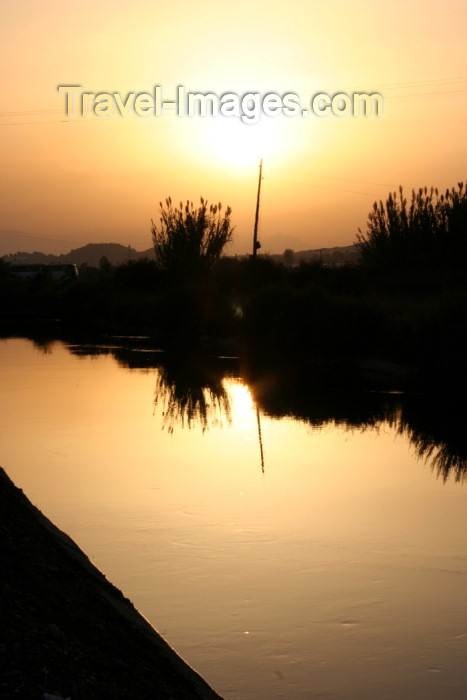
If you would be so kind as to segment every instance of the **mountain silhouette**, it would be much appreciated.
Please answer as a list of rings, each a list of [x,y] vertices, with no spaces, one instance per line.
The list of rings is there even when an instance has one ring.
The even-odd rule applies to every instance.
[[[65,254],[54,255],[36,251],[31,253],[27,252],[19,252],[12,254],[4,255],[2,259],[6,262],[19,264],[34,263],[54,264],[67,263],[73,263],[77,265],[85,264],[91,267],[98,267],[101,260],[104,256],[112,265],[120,265],[130,260],[151,259],[156,258],[152,247],[143,251],[138,251],[130,246],[126,246],[116,243],[90,243],[84,246],[74,249]],[[358,249],[354,244],[347,246],[340,246],[329,248],[298,250],[293,251],[294,265],[303,262],[320,262],[333,265],[348,264],[356,263],[360,254]],[[265,250],[265,256],[277,262],[283,262],[283,254],[270,253]]]
[[[57,255],[34,252],[33,253],[21,252],[4,256],[3,260],[10,263],[45,263],[49,264],[62,263],[73,263],[79,265],[85,264],[92,267],[98,267],[103,256],[113,265],[118,265],[126,262],[129,260],[138,260],[142,258],[154,258],[154,252],[152,248],[145,251],[139,252],[130,246],[125,246],[115,243],[90,243],[82,247],[73,249],[69,253]]]

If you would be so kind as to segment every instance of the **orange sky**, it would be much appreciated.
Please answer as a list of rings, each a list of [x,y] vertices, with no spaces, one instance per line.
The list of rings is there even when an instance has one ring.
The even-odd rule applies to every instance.
[[[64,252],[89,242],[118,242],[142,250],[151,247],[150,220],[158,217],[158,202],[170,194],[175,201],[203,197],[231,205],[236,232],[232,253],[250,251],[260,155],[264,160],[259,236],[267,252],[269,236],[290,235],[312,248],[352,244],[358,227],[364,227],[371,204],[401,184],[407,189],[432,184],[444,189],[466,179],[467,147],[467,3],[463,0],[436,1],[398,0],[388,3],[369,0],[216,1],[109,1],[3,0],[1,7],[2,46],[0,254],[19,251]],[[165,99],[173,99],[178,84],[193,92],[296,93],[305,106],[316,92],[380,92],[385,100],[385,116],[378,118],[295,116],[263,117],[256,125],[244,124],[236,117],[148,117],[67,119],[64,98],[56,86],[76,84],[93,93],[151,92],[161,84]]]

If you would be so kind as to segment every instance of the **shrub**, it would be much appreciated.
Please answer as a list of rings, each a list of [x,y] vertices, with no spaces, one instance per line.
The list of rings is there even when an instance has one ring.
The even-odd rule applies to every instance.
[[[460,182],[457,189],[447,190],[445,194],[439,194],[437,189],[419,189],[417,193],[413,190],[410,205],[404,196],[402,187],[399,188],[399,198],[395,192],[390,194],[386,202],[375,202],[368,218],[366,236],[359,230],[356,244],[360,249],[363,261],[379,267],[398,267],[420,265],[439,266],[464,264],[467,251],[467,188]]]
[[[208,202],[201,198],[201,204],[198,208],[194,207],[192,202],[187,201],[184,207],[181,201],[178,207],[173,206],[170,196],[166,201],[165,207],[160,203],[161,214],[159,226],[152,221],[151,229],[156,259],[158,266],[177,278],[193,278],[211,268],[214,262],[218,260],[226,244],[231,241],[233,230],[230,223],[231,210],[229,206],[222,214],[222,204],[208,206]]]

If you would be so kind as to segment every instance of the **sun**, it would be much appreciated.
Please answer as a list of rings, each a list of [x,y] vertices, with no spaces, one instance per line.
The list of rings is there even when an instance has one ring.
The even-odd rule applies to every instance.
[[[251,169],[252,166],[257,164],[261,158],[270,161],[275,161],[286,155],[287,141],[287,131],[284,127],[284,121],[277,118],[262,116],[256,124],[245,123],[238,119],[230,118],[218,118],[213,121],[209,135],[210,146],[213,152],[213,157],[237,167]]]
[[[261,159],[276,163],[287,157],[294,148],[293,127],[291,120],[283,117],[269,117],[262,115],[256,123],[246,123],[237,117],[213,116],[199,120],[196,140],[198,153],[204,162],[209,162],[215,165],[224,165],[240,171],[249,171],[258,164]]]
[[[239,167],[249,168],[259,162],[260,158],[266,158],[271,152],[274,139],[272,119],[262,118],[255,124],[245,124],[239,118],[223,117],[218,117],[211,120],[207,137],[207,143],[214,159]]]

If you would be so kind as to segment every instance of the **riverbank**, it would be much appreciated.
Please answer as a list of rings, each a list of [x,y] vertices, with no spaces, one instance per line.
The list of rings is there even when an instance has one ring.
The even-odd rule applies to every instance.
[[[420,390],[465,390],[467,383],[464,348],[467,338],[467,285],[463,266],[417,267],[378,270],[362,265],[331,267],[309,263],[289,268],[262,257],[256,260],[224,258],[203,278],[172,280],[149,259],[114,267],[107,265],[82,270],[78,279],[59,283],[45,276],[24,280],[15,278],[4,263],[0,265],[0,293],[3,303],[0,313],[0,335],[50,338],[62,337],[75,342],[114,336],[148,336],[154,345],[171,353],[206,351],[210,354],[239,356],[249,361],[259,357],[278,365],[319,364],[328,371],[346,374],[375,361],[381,366],[410,368],[409,384]]]
[[[0,578],[2,638],[0,644],[0,698],[38,699],[53,696],[75,700],[111,699],[214,700],[220,697],[166,643],[123,595],[93,565],[73,541],[50,522],[11,481],[4,470],[0,468],[0,554],[2,563]]]

